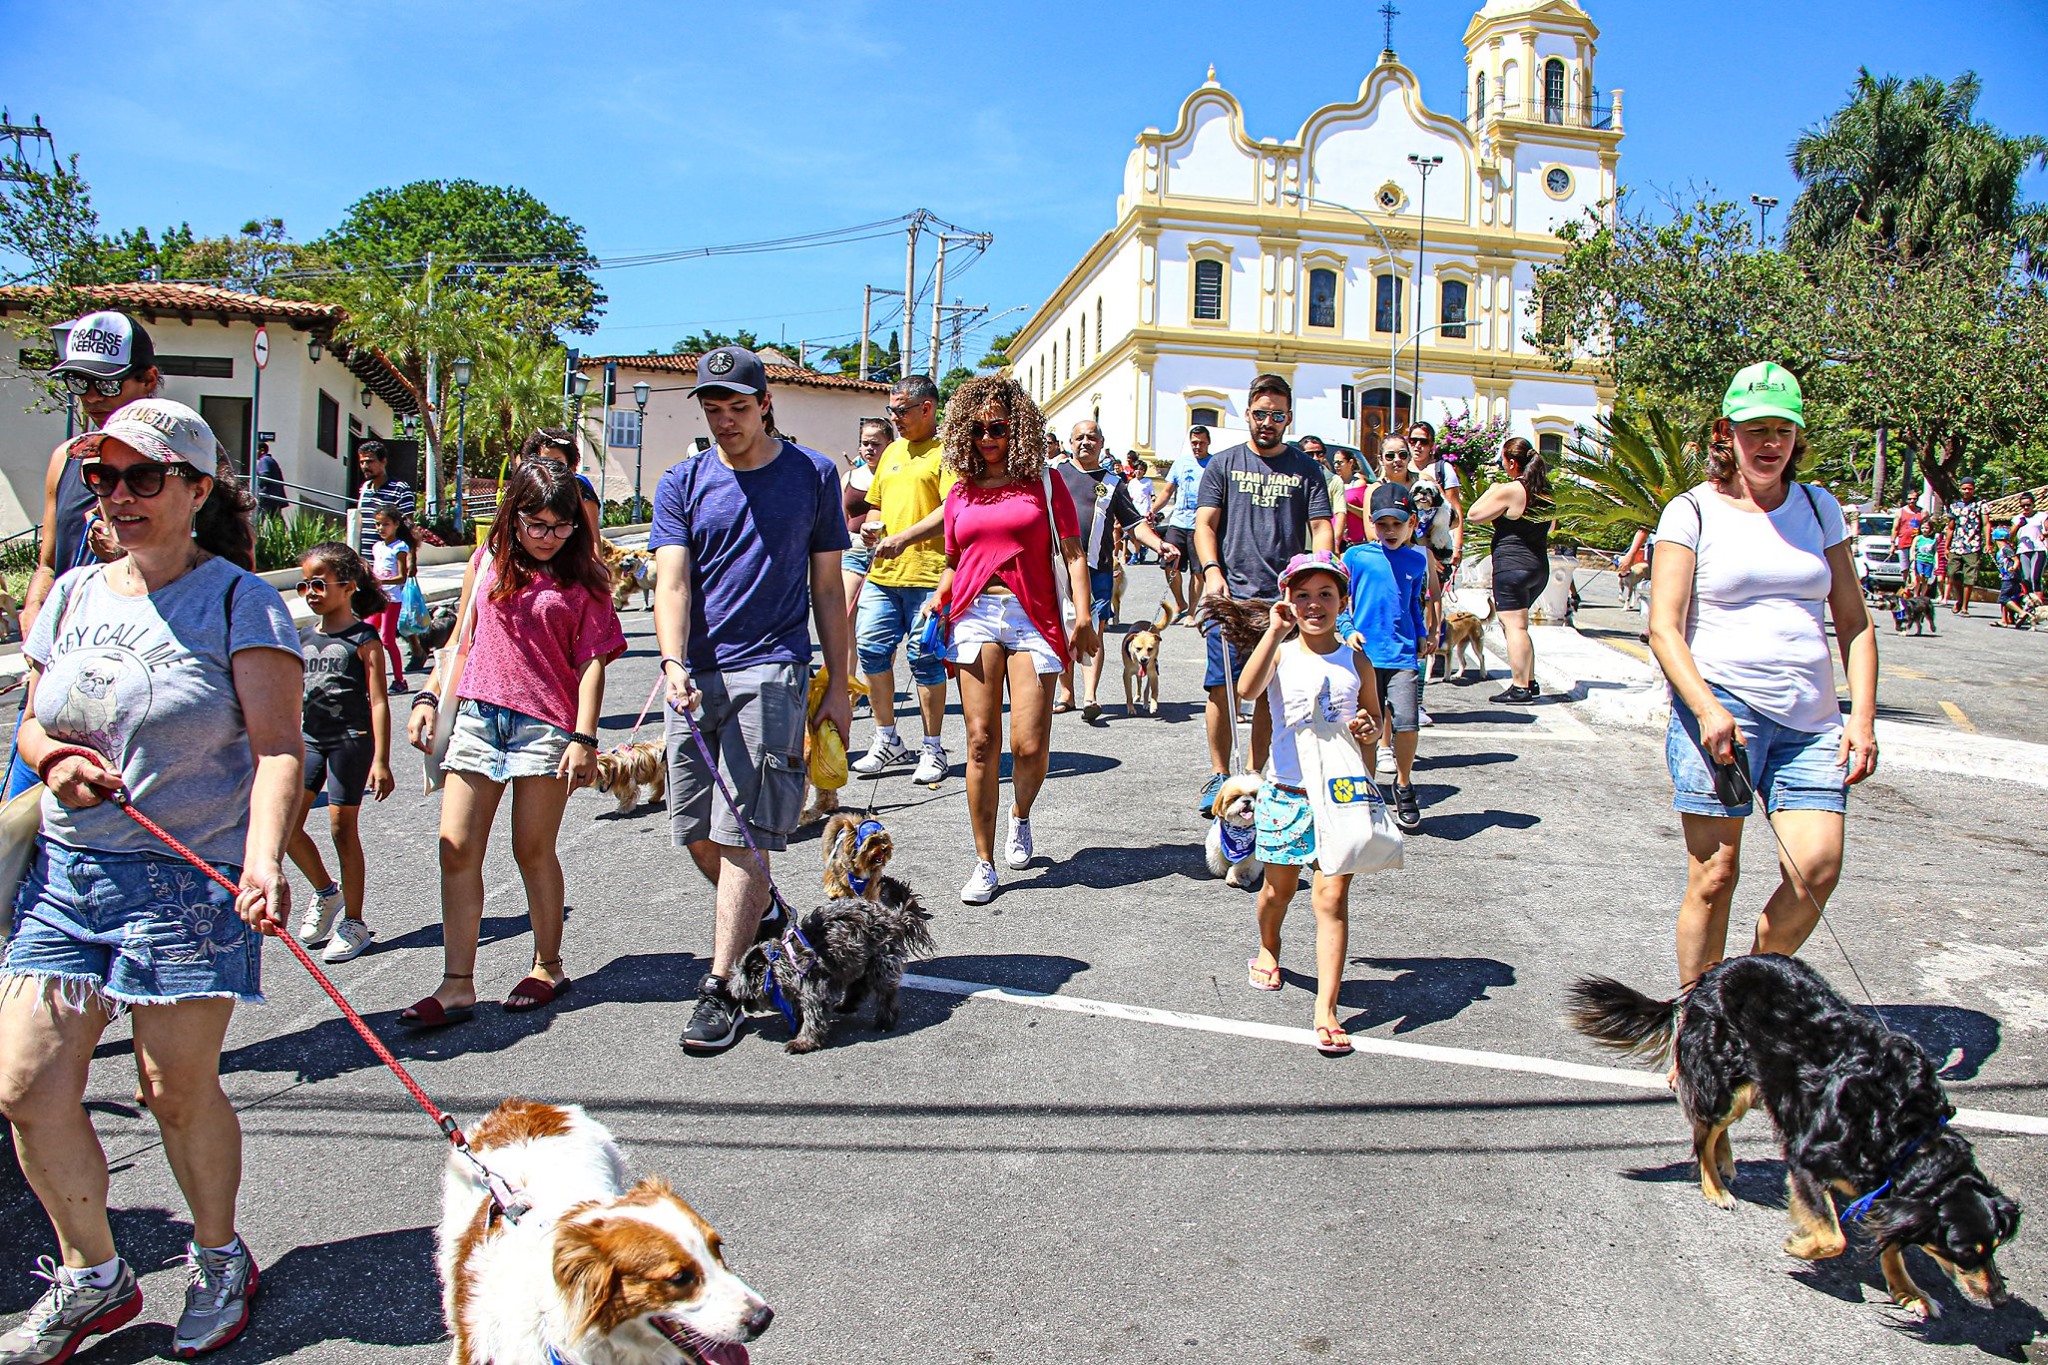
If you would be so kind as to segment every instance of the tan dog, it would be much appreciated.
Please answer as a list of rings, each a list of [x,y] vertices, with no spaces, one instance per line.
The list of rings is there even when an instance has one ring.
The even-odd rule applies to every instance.
[[[632,594],[636,589],[641,593],[643,611],[650,608],[656,577],[654,560],[650,555],[639,553],[628,553],[610,565],[613,581],[613,602],[616,610],[626,610]]]
[[[1142,704],[1155,716],[1158,712],[1160,653],[1163,642],[1163,632],[1172,619],[1172,608],[1165,602],[1161,602],[1159,614],[1153,621],[1126,634],[1122,645],[1123,675],[1127,714],[1134,714]]]
[[[1445,677],[1461,676],[1472,667],[1476,667],[1483,675],[1486,669],[1483,644],[1484,627],[1495,615],[1489,598],[1487,615],[1482,617],[1466,611],[1454,612],[1446,620],[1447,639]],[[1464,669],[1460,667],[1461,656],[1469,656],[1470,663]]]
[[[657,740],[631,742],[599,754],[596,761],[597,769],[594,786],[597,791],[612,795],[617,802],[619,813],[627,813],[644,804],[659,803],[665,799],[667,757],[664,743]]]
[[[862,819],[850,814],[838,813],[828,820],[821,838],[824,854],[823,885],[829,897],[836,899],[871,898],[879,879],[893,853],[893,839],[878,825],[861,838]],[[862,889],[854,889],[857,880]]]

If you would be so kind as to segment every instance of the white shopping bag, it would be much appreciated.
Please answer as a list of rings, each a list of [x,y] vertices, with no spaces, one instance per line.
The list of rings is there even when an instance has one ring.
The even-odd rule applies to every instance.
[[[1326,875],[1347,875],[1402,868],[1404,861],[1404,837],[1370,775],[1358,744],[1344,724],[1319,717],[1298,733],[1297,752],[1314,819],[1317,867]]]

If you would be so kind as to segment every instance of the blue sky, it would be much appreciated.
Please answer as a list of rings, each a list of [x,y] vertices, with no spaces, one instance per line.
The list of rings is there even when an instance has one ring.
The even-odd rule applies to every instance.
[[[133,7],[89,20],[75,4],[0,0],[0,98],[17,117],[39,113],[89,176],[104,225],[230,231],[251,216],[282,216],[295,237],[318,236],[364,191],[429,176],[521,184],[584,226],[599,256],[777,237],[893,217],[917,206],[996,237],[994,247],[946,292],[997,311],[1035,305],[1108,225],[1133,134],[1168,125],[1209,64],[1245,105],[1252,136],[1290,137],[1316,106],[1352,98],[1381,46],[1380,19],[1369,4],[1306,3],[1125,5],[1046,0],[1025,4],[755,4],[309,3],[275,0]],[[2048,90],[2035,69],[2048,46],[2048,7],[2035,0],[1980,0],[1967,6],[1888,0],[1802,0],[1800,5],[1584,0],[1601,32],[1597,76],[1626,91],[1622,178],[1635,186],[1795,196],[1784,153],[1798,132],[1840,103],[1859,65],[1902,74],[1979,72],[1987,89],[1978,112],[2009,131],[2048,131]],[[607,272],[608,317],[585,351],[662,349],[699,325],[811,339],[856,333],[862,283],[901,287],[901,239],[789,254],[731,257]],[[1462,111],[1462,33],[1474,4],[1404,0],[1394,40],[1434,108]]]

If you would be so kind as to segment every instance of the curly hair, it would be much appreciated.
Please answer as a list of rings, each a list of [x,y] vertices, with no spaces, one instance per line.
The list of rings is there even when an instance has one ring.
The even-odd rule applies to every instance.
[[[947,405],[943,425],[943,465],[963,478],[974,479],[988,474],[971,433],[980,410],[993,400],[1006,412],[1012,425],[1006,466],[1008,474],[1022,482],[1038,481],[1046,465],[1046,423],[1041,411],[1020,382],[1002,374],[970,378],[955,391]]]
[[[1734,422],[1722,416],[1713,422],[1705,462],[1706,479],[1718,486],[1727,484],[1737,470],[1737,459],[1733,440]],[[1808,449],[1805,429],[1800,428],[1795,438],[1793,453],[1785,463],[1783,476],[1788,490],[1797,477],[1798,468]]]

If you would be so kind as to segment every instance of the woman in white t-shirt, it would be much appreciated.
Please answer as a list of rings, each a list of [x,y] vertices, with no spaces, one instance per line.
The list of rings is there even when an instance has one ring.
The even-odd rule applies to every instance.
[[[1874,772],[1877,648],[1851,556],[1840,505],[1829,493],[1793,478],[1805,449],[1801,392],[1792,374],[1765,362],[1739,371],[1725,397],[1707,463],[1709,480],[1666,506],[1657,530],[1651,597],[1650,643],[1674,693],[1666,751],[1689,857],[1687,889],[1676,927],[1680,983],[1688,986],[1724,956],[1743,826],[1753,804],[1720,801],[1709,762],[1732,763],[1737,743],[1746,747],[1748,777],[1813,896],[1824,904],[1840,877],[1847,788]],[[1821,909],[1785,877],[1761,911],[1751,951],[1794,954],[1815,926]],[[1851,694],[1846,724],[1838,705],[1824,622],[1830,609]]]

